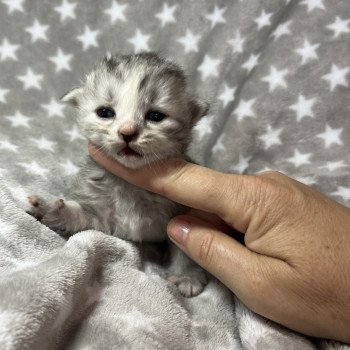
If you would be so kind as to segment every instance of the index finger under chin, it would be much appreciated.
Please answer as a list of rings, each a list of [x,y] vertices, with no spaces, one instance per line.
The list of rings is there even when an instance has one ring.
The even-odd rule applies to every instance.
[[[145,167],[138,169],[130,169],[123,166],[100,151],[92,145],[88,145],[90,154],[95,161],[112,173],[124,179],[128,182],[152,192],[157,193],[173,201],[187,206],[193,208],[213,213],[225,220],[228,215],[228,211],[239,219],[244,215],[243,201],[238,200],[244,195],[244,187],[242,183],[246,178],[240,175],[225,174],[220,172],[187,162],[181,159],[171,159],[153,163],[151,167]],[[231,216],[230,221],[235,220]]]

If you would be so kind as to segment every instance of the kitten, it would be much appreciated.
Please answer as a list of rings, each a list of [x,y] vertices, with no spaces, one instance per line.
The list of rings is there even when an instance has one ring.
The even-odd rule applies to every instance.
[[[98,146],[118,162],[129,168],[148,166],[151,162],[171,157],[185,157],[185,152],[191,139],[191,129],[195,124],[207,111],[207,105],[192,96],[187,90],[184,74],[178,66],[151,53],[142,53],[136,55],[108,56],[87,76],[82,86],[72,90],[62,97],[62,101],[70,103],[75,106],[78,125],[89,141]],[[139,242],[156,242],[166,240],[166,225],[172,217],[185,212],[185,208],[158,195],[136,187],[113,175],[102,168],[89,157],[78,175],[72,191],[72,200],[66,201],[59,199],[52,203],[37,196],[29,196],[31,207],[30,213],[51,229],[63,235],[71,235],[81,230],[94,229],[128,240]],[[199,294],[207,282],[205,273],[172,244],[172,259],[168,272],[168,279],[177,285],[181,293],[187,297]]]

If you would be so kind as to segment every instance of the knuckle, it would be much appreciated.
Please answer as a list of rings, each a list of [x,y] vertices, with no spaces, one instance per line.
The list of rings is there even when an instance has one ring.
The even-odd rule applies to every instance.
[[[255,176],[256,182],[258,182],[257,188],[264,194],[265,199],[269,200],[270,203],[278,201],[280,203],[286,200],[289,200],[291,196],[295,193],[295,187],[289,178],[281,173],[276,171],[268,171]]]
[[[271,191],[271,186],[270,181],[266,180],[266,179],[255,176],[248,176],[243,180],[245,180],[242,184],[244,187],[244,189],[249,189],[241,192],[245,194],[240,200],[242,201],[247,211],[252,210],[256,210],[265,206],[267,200]]]
[[[257,176],[241,175],[230,175],[226,178],[225,182],[228,186],[223,186],[220,190],[226,198],[222,201],[224,205],[220,214],[223,220],[232,226],[238,226],[245,232],[247,226],[250,221],[249,218],[259,210],[264,209],[270,186],[269,181]],[[232,215],[230,208],[238,208],[241,213],[239,217]]]
[[[206,233],[201,239],[199,247],[199,260],[200,264],[204,267],[208,267],[212,265],[214,258],[215,253],[214,250],[214,234],[212,233]]]
[[[186,179],[188,172],[191,171],[191,164],[186,162],[181,159],[170,159],[166,164],[165,168],[162,169],[163,174],[160,178],[160,181],[154,184],[156,188],[158,193],[166,197],[170,194],[172,187],[176,186],[180,186],[182,182]],[[170,183],[173,186],[169,186]]]

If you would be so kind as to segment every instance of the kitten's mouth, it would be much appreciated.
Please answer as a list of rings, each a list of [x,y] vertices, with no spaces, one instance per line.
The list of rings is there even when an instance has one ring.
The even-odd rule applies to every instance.
[[[126,158],[141,158],[142,156],[143,155],[139,153],[135,151],[135,150],[128,146],[126,146],[118,152],[118,156],[119,155]]]

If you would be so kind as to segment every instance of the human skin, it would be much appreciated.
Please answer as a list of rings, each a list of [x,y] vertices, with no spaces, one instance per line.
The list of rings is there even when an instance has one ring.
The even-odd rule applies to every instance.
[[[169,222],[168,233],[170,239],[195,261],[226,285],[245,305],[255,312],[289,328],[310,336],[350,342],[350,209],[328,198],[322,194],[278,172],[266,172],[254,176],[226,174],[176,159],[155,163],[150,167],[134,170],[128,169],[115,162],[90,144],[89,151],[92,158],[107,170],[131,183],[194,209],[189,214],[176,217]],[[229,236],[227,228],[232,228],[244,235],[245,246]]]

